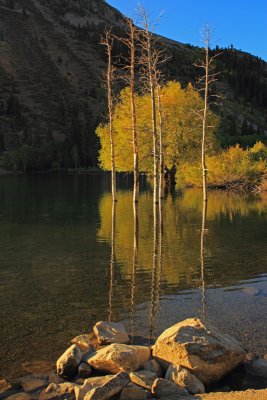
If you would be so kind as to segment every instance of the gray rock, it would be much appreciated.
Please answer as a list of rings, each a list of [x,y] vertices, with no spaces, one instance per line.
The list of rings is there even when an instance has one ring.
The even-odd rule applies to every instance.
[[[85,380],[82,386],[75,386],[74,391],[76,400],[83,400],[85,395],[90,391],[93,390],[93,389],[101,386],[111,379],[114,376],[112,375],[105,375],[107,376],[96,377],[90,378]]]
[[[129,338],[122,324],[120,323],[112,322],[101,321],[97,322],[93,329],[98,341],[100,345],[117,343],[121,344],[125,344],[129,343]]]
[[[57,374],[62,377],[68,379],[72,379],[76,376],[78,371],[78,367],[82,359],[82,353],[80,349],[77,345],[74,344],[66,350],[64,354],[58,359],[56,364],[57,370]]]
[[[174,382],[179,385],[186,388],[191,394],[196,394],[205,393],[205,388],[202,382],[190,372],[186,369],[180,366],[174,365],[172,364],[168,369],[164,378]]]
[[[120,395],[120,400],[146,400],[151,399],[151,396],[149,391],[142,388],[132,383],[130,383],[127,387],[123,388]]]
[[[267,360],[263,359],[264,358],[261,358],[254,360],[251,364],[247,364],[246,367],[247,372],[252,375],[258,376],[262,378],[266,378],[267,380]]]
[[[155,359],[152,359],[144,363],[144,370],[150,371],[156,373],[158,378],[162,377],[162,370],[159,364]]]
[[[130,373],[130,378],[132,382],[139,386],[143,387],[143,388],[151,390],[151,388],[154,382],[158,377],[156,373],[154,372],[143,370],[139,371],[133,372]]]
[[[86,363],[81,363],[78,368],[78,374],[80,378],[86,379],[90,377],[92,373],[92,369],[91,369],[90,365],[89,365]]]
[[[236,367],[245,359],[246,352],[236,340],[230,336],[221,334],[216,328],[209,324],[204,325],[199,319],[193,318],[181,322],[164,331],[157,340],[153,350],[153,354],[156,359],[166,361],[171,364],[181,365],[193,372],[196,377],[205,384],[217,381]]]
[[[151,391],[153,395],[157,398],[159,398],[171,396],[186,396],[190,393],[184,388],[171,381],[165,379],[159,378],[154,381]]]
[[[92,366],[94,369],[110,373],[115,374],[121,371],[129,372],[133,372],[142,368],[145,362],[149,360],[151,356],[151,352],[149,347],[141,346],[136,346],[121,344],[113,344],[97,351],[96,354],[87,360],[88,364]]]
[[[90,391],[85,395],[84,400],[106,400],[111,398],[121,392],[121,390],[129,384],[130,380],[129,375],[125,372],[120,372],[111,378],[105,383],[101,386],[94,389]]]

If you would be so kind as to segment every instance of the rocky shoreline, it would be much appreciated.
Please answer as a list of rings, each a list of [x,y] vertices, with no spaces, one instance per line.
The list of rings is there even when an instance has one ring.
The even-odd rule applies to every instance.
[[[212,394],[205,394],[207,388],[242,365],[250,375],[266,381],[267,387],[267,357],[257,358],[252,354],[247,352],[233,337],[221,333],[214,326],[204,323],[198,319],[192,318],[180,322],[164,331],[158,338],[153,346],[142,346],[130,344],[130,339],[122,324],[113,322],[100,321],[94,327],[92,333],[80,335],[70,341],[70,346],[58,360],[54,369],[47,363],[40,363],[36,365],[29,363],[27,370],[31,373],[12,384],[0,379],[0,400],[47,400],[51,399],[78,400],[106,400],[110,399],[133,400],[160,399],[164,400],[209,399]],[[219,394],[214,393],[213,399],[220,399]],[[223,391],[231,391],[228,387]]]

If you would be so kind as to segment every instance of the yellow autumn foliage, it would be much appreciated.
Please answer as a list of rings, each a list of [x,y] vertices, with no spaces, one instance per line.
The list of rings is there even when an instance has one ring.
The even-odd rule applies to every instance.
[[[203,100],[197,91],[195,91],[190,83],[184,90],[178,82],[172,81],[164,85],[162,89],[163,129],[163,139],[165,159],[165,163],[168,168],[178,165],[185,160],[192,161],[200,157],[202,133],[202,124],[197,112],[203,108]],[[121,92],[119,101],[114,110],[114,139],[116,170],[118,171],[129,172],[133,170],[133,155],[132,142],[131,119],[130,92],[128,87]],[[148,172],[152,170],[153,162],[153,144],[151,124],[151,105],[149,95],[136,95],[137,122],[139,153],[139,170],[143,172]],[[100,165],[104,170],[111,170],[110,157],[110,143],[108,125],[101,124],[96,131],[101,143],[101,147],[99,159]],[[208,125],[212,127],[207,133],[207,149],[208,153],[213,154],[217,146],[216,138],[214,134],[218,125],[218,119],[210,110],[208,113]]]
[[[237,185],[246,187],[250,187],[260,182],[267,169],[267,148],[263,143],[259,142],[249,149],[243,149],[238,145],[230,147],[226,150],[221,152],[215,156],[207,156],[206,163],[208,171],[207,178],[207,182],[209,186],[231,187],[231,185]],[[200,162],[190,163],[186,162],[181,169],[180,175],[186,184],[201,187],[202,183],[202,172]]]

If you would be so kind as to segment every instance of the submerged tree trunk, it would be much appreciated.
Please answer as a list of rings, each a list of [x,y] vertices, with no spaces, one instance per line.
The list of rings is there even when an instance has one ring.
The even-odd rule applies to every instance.
[[[109,289],[109,305],[108,318],[109,322],[113,322],[113,306],[114,288],[115,276],[114,278],[115,258],[115,247],[116,227],[116,202],[113,201],[112,206],[112,210],[111,231],[111,244],[110,265],[110,269],[109,273],[110,277],[109,278],[110,282]]]
[[[202,217],[201,239],[200,253],[201,271],[202,294],[202,318],[205,323],[206,315],[206,295],[205,274],[205,239],[206,229],[205,227],[206,223],[207,203],[203,198]]]
[[[131,294],[131,336],[132,342],[134,342],[135,330],[135,306],[136,301],[135,297],[136,293],[136,273],[138,262],[138,234],[139,230],[138,209],[138,205],[137,203],[133,203],[133,255],[133,268],[132,273]]]
[[[157,299],[158,277],[158,267],[159,237],[158,233],[159,223],[159,208],[157,203],[154,203],[153,208],[153,264],[151,282],[151,303],[149,317],[149,335],[151,342],[155,338],[156,322]]]
[[[164,197],[164,182],[165,184],[164,175],[164,160],[163,139],[163,114],[162,110],[161,93],[161,89],[159,85],[158,84],[157,91],[158,102],[159,120],[159,199],[163,199]]]

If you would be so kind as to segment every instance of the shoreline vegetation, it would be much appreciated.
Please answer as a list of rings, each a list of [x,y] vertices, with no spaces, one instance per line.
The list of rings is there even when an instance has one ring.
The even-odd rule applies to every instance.
[[[80,335],[72,339],[68,348],[59,358],[56,363],[56,367],[43,361],[34,361],[26,363],[24,367],[29,374],[10,383],[0,378],[0,399],[13,400],[42,400],[57,399],[80,400],[106,400],[110,399],[125,400],[167,399],[188,400],[220,399],[220,392],[224,391],[227,399],[233,399],[238,398],[238,393],[231,393],[231,387],[225,387],[224,377],[234,375],[237,368],[242,368],[253,383],[248,388],[262,387],[266,384],[267,354],[260,358],[249,352],[231,336],[222,334],[217,328],[196,318],[189,318],[174,325],[164,331],[152,345],[134,345],[134,337],[129,337],[125,329],[121,323],[100,321],[93,327],[93,332]],[[246,392],[256,399],[265,399],[266,391],[255,390]]]

